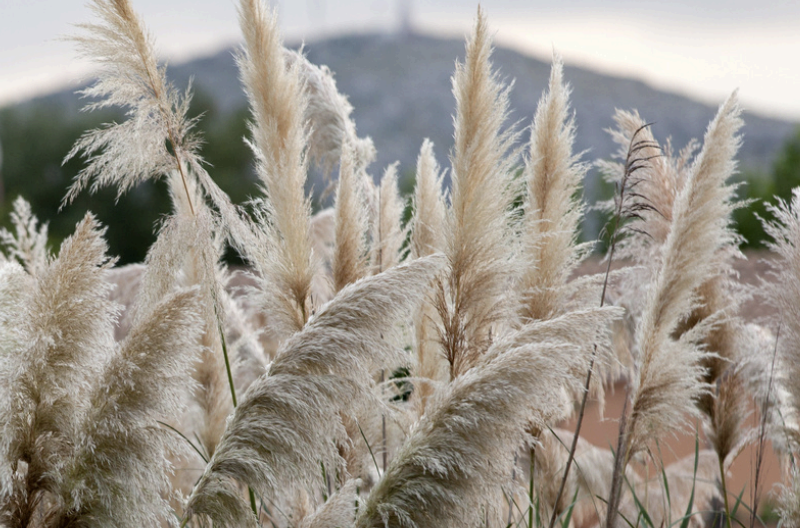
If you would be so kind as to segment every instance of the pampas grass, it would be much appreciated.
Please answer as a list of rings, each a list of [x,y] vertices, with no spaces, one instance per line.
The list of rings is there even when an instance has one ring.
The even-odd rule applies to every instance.
[[[397,178],[397,168],[395,163],[387,168],[377,189],[377,214],[372,226],[370,260],[373,273],[379,273],[396,265],[403,259],[402,248],[406,238],[406,230],[401,226],[404,204],[399,194]]]
[[[451,272],[437,299],[437,306],[442,322],[441,338],[450,366],[451,379],[469,370],[489,347],[491,327],[502,320],[509,305],[505,289],[514,268],[508,257],[510,244],[508,218],[513,196],[510,168],[513,158],[506,155],[516,137],[513,132],[500,130],[507,115],[508,93],[491,69],[490,57],[491,45],[485,18],[479,9],[474,32],[468,40],[464,65],[457,65],[452,84],[457,106],[455,122],[455,144],[452,156],[452,200],[446,223],[447,254]]]
[[[571,299],[566,284],[570,275],[591,245],[576,246],[579,224],[583,215],[583,206],[576,196],[587,168],[578,162],[572,151],[575,129],[573,120],[568,113],[569,88],[563,82],[563,65],[559,56],[554,56],[548,91],[539,102],[534,120],[531,136],[529,159],[524,172],[528,199],[524,206],[524,221],[521,259],[526,266],[520,280],[519,288],[523,292],[519,312],[522,320],[540,320],[556,316],[569,309]]]
[[[646,299],[636,338],[639,348],[639,355],[630,398],[630,418],[622,423],[615,485],[618,491],[621,486],[621,472],[635,452],[644,448],[651,439],[670,428],[681,427],[690,416],[699,416],[694,401],[710,390],[702,380],[704,373],[701,363],[710,354],[698,344],[710,330],[707,324],[699,324],[676,339],[672,337],[681,321],[691,313],[697,302],[695,290],[717,271],[712,267],[717,249],[729,246],[732,235],[727,228],[733,207],[732,200],[735,188],[725,183],[735,169],[734,155],[740,143],[736,134],[742,123],[735,92],[720,108],[706,134],[703,149],[694,164],[688,180],[675,201],[671,230],[664,244],[662,260]],[[616,491],[609,502],[606,527],[614,526],[619,497]]]
[[[38,219],[32,214],[31,205],[20,196],[13,202],[13,210],[10,216],[11,221],[15,228],[14,234],[4,228],[0,229],[0,244],[6,247],[5,259],[18,261],[30,275],[38,275],[46,265],[47,257],[47,224],[38,226]]]
[[[710,259],[709,274],[695,292],[697,296],[691,313],[683,318],[672,334],[677,337],[715,318],[702,340],[702,346],[707,353],[701,363],[705,370],[703,381],[715,388],[699,397],[697,405],[704,415],[709,440],[718,453],[722,489],[727,508],[725,469],[728,457],[738,452],[750,434],[744,422],[748,416],[746,394],[743,390],[742,365],[747,359],[743,324],[736,314],[744,297],[742,288],[736,284],[733,261],[744,256],[738,250],[740,239],[727,224],[721,233],[719,245],[713,253],[704,258]],[[621,254],[639,263],[644,269],[630,278],[631,284],[656,274],[665,256],[667,240],[672,229],[680,193],[692,178],[686,159],[695,148],[692,141],[676,159],[670,146],[662,152],[650,129],[636,112],[618,111],[615,117],[619,128],[611,134],[620,145],[630,145],[638,133],[643,146],[640,156],[649,161],[642,169],[633,198],[639,204],[631,235],[621,242]],[[610,175],[624,170],[618,165],[606,164],[605,169]],[[631,300],[641,293],[641,285],[634,285],[628,295]],[[718,168],[724,174],[731,174],[732,168]],[[736,206],[727,197],[729,211]],[[700,156],[715,156],[704,149]],[[718,141],[725,141],[724,133]]]
[[[356,527],[405,526],[461,526],[478,524],[486,514],[492,524],[499,520],[504,488],[512,472],[515,449],[526,442],[526,425],[530,418],[541,424],[560,409],[559,391],[564,380],[570,380],[568,363],[557,359],[572,356],[567,349],[561,354],[546,354],[547,349],[564,345],[554,344],[513,347],[509,341],[494,346],[504,349],[484,364],[479,364],[458,378],[429,402],[425,414],[359,512]],[[537,406],[531,407],[530,402],[536,400]]]
[[[258,160],[256,167],[266,198],[263,203],[266,219],[260,225],[267,234],[268,250],[260,253],[261,258],[269,256],[267,262],[259,261],[256,266],[262,277],[269,279],[274,284],[266,289],[282,292],[281,300],[288,305],[279,310],[287,320],[283,323],[292,333],[302,328],[313,308],[309,296],[317,262],[313,255],[310,231],[311,208],[309,199],[305,196],[306,166],[304,117],[307,109],[307,101],[302,90],[303,82],[299,72],[300,64],[287,69],[280,35],[277,29],[277,16],[266,11],[260,0],[242,0],[239,9],[240,26],[245,37],[245,45],[238,62],[253,117],[250,128],[253,139],[250,144]]]
[[[353,109],[345,96],[338,92],[332,72],[325,66],[318,66],[311,63],[302,53],[286,50],[285,59],[288,65],[297,71],[303,81],[307,104],[305,117],[309,128],[309,133],[307,139],[308,155],[327,175],[339,161],[344,143],[351,144],[359,167],[366,167],[374,160],[376,153],[371,138],[358,138],[356,131],[356,126],[350,115]]]
[[[160,520],[168,519],[170,514],[166,500],[171,468],[167,456],[171,452],[186,449],[170,432],[157,426],[154,417],[173,417],[181,412],[181,385],[200,348],[195,337],[200,330],[199,299],[196,289],[182,291],[168,297],[152,309],[147,317],[134,326],[128,336],[108,362],[101,376],[102,382],[95,386],[89,398],[91,407],[79,428],[73,456],[60,467],[55,485],[61,504],[51,515],[55,518],[52,526],[105,526],[109,524],[120,526],[136,526],[151,525]]]
[[[235,479],[249,484],[261,495],[272,497],[291,488],[312,484],[320,461],[331,470],[339,465],[334,440],[344,441],[346,436],[342,423],[336,416],[339,412],[352,413],[372,383],[371,372],[382,365],[392,350],[383,340],[383,333],[390,330],[393,322],[405,314],[416,304],[442,265],[441,258],[430,257],[358,282],[341,291],[330,303],[311,319],[305,329],[286,342],[267,373],[251,385],[228,424],[219,449],[211,459],[188,504],[187,515],[207,515],[216,523],[235,526],[248,518],[246,505],[235,502],[238,492],[228,479]],[[255,524],[255,518],[249,518],[248,524]]]
[[[800,336],[800,328],[795,317],[800,309],[797,303],[800,293],[800,265],[800,245],[800,190],[794,190],[791,203],[782,202],[770,209],[776,220],[764,223],[765,230],[773,240],[770,244],[770,249],[780,257],[772,266],[773,282],[764,282],[760,287],[768,302],[778,310],[780,326],[780,339],[777,345],[778,355],[775,368],[777,385],[782,388],[779,392],[776,422],[784,424],[782,434],[788,436],[790,452],[796,452],[800,447],[800,389],[797,376],[800,366],[796,345]]]
[[[417,258],[443,251],[445,246],[444,226],[447,210],[442,183],[442,176],[434,155],[433,143],[427,139],[422,144],[417,162],[416,179],[413,201],[413,213],[410,223],[410,257]],[[447,365],[439,339],[438,316],[435,306],[430,302],[425,301],[415,321],[417,361],[415,373],[417,377],[425,380],[417,385],[413,397],[422,410],[428,397],[433,391],[433,386],[436,382],[443,381],[449,377]]]
[[[17,325],[6,342],[20,345],[4,354],[0,366],[6,394],[0,412],[3,417],[2,442],[4,466],[3,493],[7,498],[0,514],[7,525],[100,526],[110,522],[126,526],[142,526],[168,517],[165,494],[169,489],[170,464],[166,455],[177,447],[156,423],[157,416],[169,419],[182,408],[179,392],[198,351],[199,311],[197,291],[182,291],[149,308],[149,314],[136,323],[124,342],[117,345],[112,336],[118,307],[107,299],[109,285],[104,278],[113,261],[108,259],[101,229],[90,215],[77,226],[75,234],[63,243],[57,259],[49,259],[39,275],[25,280],[16,273],[21,284],[28,282],[26,295],[17,295],[13,309],[22,314],[26,323]]]
[[[101,22],[79,26],[87,33],[75,38],[83,55],[102,65],[97,81],[93,86],[83,91],[83,96],[99,98],[87,107],[92,110],[114,105],[129,109],[127,121],[87,133],[77,142],[65,159],[70,159],[82,151],[91,158],[89,165],[81,171],[65,197],[65,202],[69,203],[92,181],[93,189],[112,184],[117,185],[120,195],[141,181],[165,175],[177,169],[186,185],[186,164],[196,165],[198,142],[191,134],[193,122],[187,119],[189,98],[181,95],[167,82],[164,68],[157,65],[155,54],[155,45],[127,0],[95,0],[90,6]],[[171,145],[172,153],[167,149],[167,144]]]
[[[426,139],[422,144],[417,162],[416,175],[416,181],[413,201],[414,209],[411,232],[411,249],[413,257],[419,257],[442,251],[445,245],[445,236],[442,230],[445,221],[446,207],[442,186],[442,177],[433,150],[433,143]]]
[[[346,144],[342,150],[338,183],[335,200],[335,248],[332,263],[332,274],[335,291],[339,291],[349,284],[367,275],[368,270],[368,262],[366,238],[369,214],[365,200],[363,187],[358,176],[355,154],[351,146]]]
[[[36,277],[26,274],[17,263],[3,263],[3,353],[0,357],[0,389],[3,395],[0,407],[0,447],[3,461],[0,467],[0,495],[4,498],[0,511],[0,517],[6,525],[23,525],[40,520],[50,505],[45,491],[53,481],[50,474],[70,450],[72,434],[87,408],[86,396],[98,371],[98,361],[113,344],[112,330],[116,307],[106,299],[108,288],[103,279],[111,263],[106,255],[106,247],[95,219],[89,214],[77,227],[75,234],[63,243],[58,258],[51,258]]]
[[[725,499],[725,517],[731,522],[725,479],[731,463],[751,436],[744,424],[748,392],[769,376],[755,350],[774,341],[738,320],[736,312],[743,295],[732,270],[740,242],[730,227],[740,112],[735,94],[721,106],[695,159],[693,143],[676,155],[668,141],[662,149],[637,111],[617,111],[615,132],[623,163],[602,162],[606,177],[624,187],[614,203],[618,229],[611,244],[639,267],[599,279],[572,277],[590,246],[576,242],[585,207],[579,192],[587,167],[573,151],[575,127],[563,65],[557,55],[533,121],[528,153],[517,167],[516,126],[506,127],[509,89],[492,68],[489,24],[481,10],[452,80],[456,106],[449,192],[428,139],[420,147],[410,223],[402,222],[406,204],[397,187],[403,168],[390,164],[377,187],[367,169],[376,154],[369,138],[358,138],[347,98],[338,92],[332,72],[283,47],[276,17],[260,0],[242,0],[238,11],[245,42],[237,59],[252,113],[248,141],[256,156],[260,195],[246,209],[235,206],[213,181],[187,113],[191,90],[179,94],[156,59],[155,44],[127,0],[93,0],[97,23],[84,25],[78,48],[101,65],[89,108],[123,106],[127,119],[85,134],[66,157],[83,155],[88,163],[67,192],[65,206],[85,188],[115,185],[119,195],[145,179],[167,178],[173,206],[143,264],[114,270],[98,221],[88,214],[54,256],[49,253],[46,231],[23,199],[15,201],[11,229],[0,234],[0,525],[16,527],[134,526],[417,527],[542,525],[542,514],[561,524],[623,526],[621,515],[661,522],[704,526],[699,512]],[[775,390],[767,393],[773,438],[781,440],[792,485],[784,490],[784,522],[796,518],[799,404],[796,359],[800,274],[796,271],[800,191],[772,210],[777,220],[765,226],[781,259],[773,269],[777,282],[758,287],[782,315]],[[623,369],[631,385],[615,452],[555,428]],[[636,464],[659,436],[684,428],[702,416],[708,449],[665,469],[658,480],[642,476]],[[311,164],[337,176],[335,206],[314,214],[304,187]],[[232,275],[220,259],[230,245],[252,268],[241,274],[242,291],[230,289]],[[611,335],[625,317],[632,334]],[[616,358],[613,343],[623,341],[625,357]]]

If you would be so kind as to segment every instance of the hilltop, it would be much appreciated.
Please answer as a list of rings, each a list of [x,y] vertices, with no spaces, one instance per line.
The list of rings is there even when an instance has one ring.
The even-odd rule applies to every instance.
[[[335,37],[306,43],[304,48],[311,62],[327,65],[335,74],[340,91],[349,96],[360,135],[372,136],[378,152],[378,159],[371,169],[378,174],[389,163],[400,160],[402,172],[412,170],[422,139],[428,137],[434,142],[440,163],[447,166],[447,156],[452,145],[452,117],[455,107],[450,81],[456,58],[463,59],[464,45],[463,40],[437,38],[417,34],[403,35],[364,34]],[[654,135],[661,140],[672,137],[673,145],[680,148],[693,138],[701,138],[716,108],[681,95],[658,90],[641,81],[605,75],[583,68],[566,66],[565,77],[573,89],[571,100],[577,126],[576,151],[586,151],[585,160],[608,157],[616,149],[604,129],[611,127],[615,108],[637,109],[646,120],[653,122]],[[232,47],[212,55],[169,67],[170,76],[180,86],[186,86],[191,77],[196,91],[210,97],[221,112],[232,112],[245,106],[245,97],[240,85]],[[510,122],[519,122],[522,127],[528,127],[549,75],[550,63],[498,46],[493,56],[494,67],[505,80],[512,81]],[[793,122],[767,118],[745,111],[744,141],[739,158],[742,167],[766,170],[785,139],[797,125]],[[81,104],[72,91],[63,91],[43,98],[77,110]]]

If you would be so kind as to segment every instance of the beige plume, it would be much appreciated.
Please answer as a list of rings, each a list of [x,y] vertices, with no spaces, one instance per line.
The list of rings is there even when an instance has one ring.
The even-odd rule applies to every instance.
[[[405,203],[399,193],[397,179],[397,165],[393,164],[387,168],[377,190],[377,214],[372,226],[370,257],[373,273],[379,273],[396,265],[402,260],[401,250],[406,238],[406,230],[401,226]]]
[[[241,76],[250,104],[252,119],[250,130],[252,137],[250,144],[257,158],[257,170],[265,197],[262,203],[265,220],[259,224],[268,238],[270,257],[266,262],[258,262],[256,266],[263,277],[273,284],[267,289],[280,291],[280,299],[289,305],[280,310],[287,318],[284,324],[292,331],[298,331],[305,323],[313,308],[309,298],[311,285],[318,263],[313,254],[310,230],[311,216],[311,204],[305,194],[306,172],[306,148],[305,115],[307,106],[300,66],[286,67],[276,13],[270,13],[261,0],[242,0],[239,7],[239,20],[245,43],[238,60]]]
[[[465,64],[457,64],[453,85],[457,108],[455,123],[455,144],[452,156],[452,201],[446,224],[446,253],[450,266],[450,274],[440,291],[437,306],[443,324],[441,338],[453,378],[467,371],[490,346],[492,326],[504,319],[510,306],[505,291],[514,266],[509,262],[510,247],[509,212],[513,197],[511,186],[511,157],[505,157],[516,136],[512,131],[500,131],[507,114],[508,94],[491,69],[490,56],[492,47],[485,18],[480,8],[474,30],[467,42]]]
[[[310,319],[305,328],[286,341],[266,374],[254,382],[243,396],[228,424],[221,443],[189,500],[187,515],[209,516],[216,524],[233,525],[249,518],[248,525],[256,522],[244,502],[235,498],[239,495],[233,481],[245,482],[258,493],[267,497],[312,484],[319,473],[320,461],[328,468],[338,468],[339,458],[334,442],[348,439],[338,413],[352,414],[358,406],[367,403],[373,381],[372,374],[399,352],[383,339],[421,300],[430,283],[443,266],[443,257],[433,256],[394,268],[376,276],[368,277],[347,287]]]
[[[136,324],[108,361],[89,398],[91,406],[77,433],[75,452],[67,462],[59,468],[56,487],[61,503],[54,516],[53,526],[117,526],[138,527],[156,524],[169,518],[170,510],[165,500],[170,488],[168,476],[172,469],[167,457],[173,451],[186,448],[171,432],[159,426],[157,419],[168,419],[178,414],[183,406],[183,385],[200,349],[198,337],[201,331],[200,298],[196,288],[169,295]]]
[[[521,296],[520,317],[525,320],[547,319],[558,315],[569,309],[569,292],[566,285],[570,275],[582,258],[586,256],[589,245],[577,245],[577,239],[584,208],[578,195],[587,167],[579,163],[572,151],[575,133],[575,125],[568,108],[569,87],[563,82],[563,63],[556,54],[553,60],[548,90],[541,98],[535,115],[531,137],[529,158],[523,175],[527,186],[527,200],[524,205],[524,219],[521,260],[525,266],[520,282]]]
[[[541,428],[562,412],[561,391],[574,390],[581,380],[570,375],[572,371],[588,366],[588,357],[578,352],[573,345],[555,342],[516,345],[514,335],[495,343],[485,359],[434,394],[428,402],[426,411],[359,512],[356,528],[404,527],[411,528],[430,526],[449,527],[473,526],[487,522],[492,525],[498,522],[506,503],[504,492],[510,487],[515,451],[526,442],[528,425],[531,420]]]
[[[335,206],[335,246],[332,262],[332,274],[335,291],[339,291],[349,284],[367,275],[367,253],[366,238],[369,215],[363,194],[363,188],[360,183],[353,151],[349,145],[345,145],[342,151],[338,186],[336,191]]]

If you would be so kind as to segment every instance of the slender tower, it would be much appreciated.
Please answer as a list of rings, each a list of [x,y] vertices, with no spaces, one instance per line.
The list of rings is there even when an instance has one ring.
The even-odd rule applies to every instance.
[[[4,187],[2,173],[2,146],[0,143],[0,209],[1,211],[4,203]]]
[[[398,33],[402,36],[407,36],[413,33],[412,20],[412,0],[397,0],[398,28]]]

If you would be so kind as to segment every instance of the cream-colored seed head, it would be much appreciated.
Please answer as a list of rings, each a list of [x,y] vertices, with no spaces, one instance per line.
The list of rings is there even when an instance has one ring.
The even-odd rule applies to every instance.
[[[516,137],[513,131],[501,131],[508,112],[508,89],[502,85],[493,71],[490,60],[492,46],[485,17],[479,9],[476,25],[467,42],[465,62],[457,65],[453,81],[453,91],[456,100],[455,143],[452,155],[452,185],[451,204],[445,224],[446,253],[450,266],[450,275],[442,285],[436,306],[442,321],[441,340],[450,365],[451,379],[461,375],[474,365],[490,345],[492,327],[502,321],[510,308],[506,288],[514,270],[510,249],[509,211],[513,198],[511,175],[512,156],[506,156]]]

